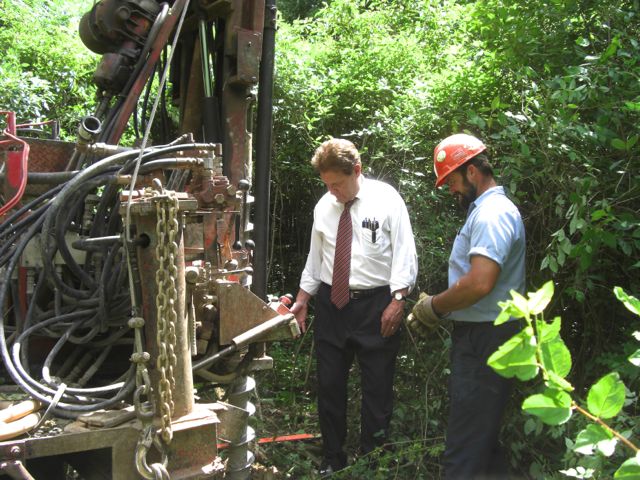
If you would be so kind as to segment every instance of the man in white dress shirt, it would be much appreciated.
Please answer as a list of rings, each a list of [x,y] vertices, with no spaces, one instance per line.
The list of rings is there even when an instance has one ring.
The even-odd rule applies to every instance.
[[[301,330],[305,331],[309,299],[315,295],[315,322],[314,331],[318,384],[318,413],[323,442],[324,459],[320,474],[330,474],[345,467],[348,460],[343,449],[346,434],[347,386],[349,371],[355,358],[360,366],[362,391],[360,453],[365,455],[386,442],[392,411],[395,362],[400,343],[399,331],[402,321],[406,296],[414,286],[417,274],[417,258],[411,225],[404,201],[393,187],[380,181],[364,178],[359,154],[352,142],[341,139],[332,139],[325,142],[317,149],[311,162],[328,190],[315,207],[310,250],[300,283],[300,288],[291,311],[295,314]],[[341,302],[335,291],[338,281],[334,276],[341,267],[342,260],[334,265],[340,218],[350,223],[347,259],[348,288]]]

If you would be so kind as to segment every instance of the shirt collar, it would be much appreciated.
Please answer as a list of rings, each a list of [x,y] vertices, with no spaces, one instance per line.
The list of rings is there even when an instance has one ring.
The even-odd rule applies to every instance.
[[[474,209],[479,206],[490,197],[494,195],[505,195],[504,188],[501,186],[496,186],[488,189],[471,203],[469,207],[468,214]]]
[[[362,173],[358,178],[359,188],[358,192],[354,198],[354,200],[362,200],[366,196],[367,192],[367,187],[369,184]],[[327,193],[331,199],[332,204],[336,207],[343,208],[344,204],[340,203],[336,198],[328,192]]]

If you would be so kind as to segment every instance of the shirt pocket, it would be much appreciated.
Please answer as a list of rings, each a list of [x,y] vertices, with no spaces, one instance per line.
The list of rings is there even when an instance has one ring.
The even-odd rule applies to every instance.
[[[360,226],[363,252],[365,256],[374,257],[379,257],[383,256],[387,253],[390,243],[389,226],[385,218],[384,220],[371,217],[366,217],[362,222]],[[368,224],[365,223],[367,219],[371,222]],[[375,229],[376,224],[373,222],[377,222],[377,227]]]
[[[454,241],[449,261],[450,275],[451,280],[452,273],[456,280],[470,269],[470,260],[469,256],[470,244],[470,239],[469,234],[463,227],[459,232]]]

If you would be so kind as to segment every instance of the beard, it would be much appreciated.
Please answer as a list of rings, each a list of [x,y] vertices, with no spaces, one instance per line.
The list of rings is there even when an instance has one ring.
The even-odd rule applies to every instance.
[[[477,197],[477,187],[469,182],[465,175],[463,179],[463,184],[464,192],[456,192],[456,197],[458,204],[462,211],[467,212],[470,205]]]

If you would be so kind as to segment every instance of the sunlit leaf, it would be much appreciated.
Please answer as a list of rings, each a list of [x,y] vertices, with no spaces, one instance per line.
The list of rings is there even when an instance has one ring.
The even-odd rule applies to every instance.
[[[528,329],[524,329],[499,347],[488,359],[487,364],[493,368],[500,375],[507,378],[517,377],[519,380],[526,381],[536,376],[539,369],[536,359],[536,345],[535,338]]]
[[[638,367],[640,367],[640,349],[638,350],[636,350],[628,359],[632,364]]]
[[[547,342],[551,341],[560,335],[561,325],[561,318],[557,316],[549,323],[543,321],[537,322],[538,330],[538,337],[540,338],[540,342]]]
[[[557,374],[553,371],[547,371],[547,378],[544,384],[549,388],[557,389],[562,390],[569,392],[573,391],[574,387],[566,380],[562,377]]]
[[[529,297],[528,306],[530,313],[534,315],[537,315],[543,312],[553,296],[554,290],[554,285],[552,281],[547,281],[540,289],[535,292],[528,294]]]
[[[624,304],[626,308],[637,315],[640,315],[640,300],[633,296],[629,295],[619,286],[614,287],[614,292],[618,300],[620,300]]]
[[[544,393],[532,395],[523,401],[522,408],[527,413],[537,416],[545,423],[549,425],[558,425],[567,422],[572,415],[571,404],[571,398],[565,391],[547,389]]]
[[[640,480],[640,460],[637,455],[636,457],[630,458],[623,463],[614,474],[614,479],[619,480]]]
[[[511,314],[509,310],[509,308],[504,308],[496,318],[494,322],[494,325],[498,325],[502,324],[506,322],[511,318]]]
[[[525,297],[515,290],[511,290],[510,292],[512,296],[512,303],[516,308],[518,312],[523,316],[519,318],[525,317],[529,315],[529,305]]]
[[[566,377],[570,370],[572,365],[571,354],[560,336],[556,336],[550,341],[541,342],[540,345],[542,362],[546,370],[553,372],[562,378]]]
[[[588,479],[592,478],[595,471],[595,469],[591,468],[586,468],[582,466],[577,466],[577,467],[564,470],[560,470],[558,471],[566,476],[581,479]]]
[[[610,418],[618,414],[624,404],[625,396],[625,388],[623,382],[620,380],[618,372],[612,372],[603,377],[594,385],[590,389],[587,396],[587,405],[590,413],[599,418]]]
[[[584,455],[592,455],[596,449],[606,456],[611,456],[614,452],[617,441],[613,434],[601,426],[596,424],[590,424],[578,434],[573,450]]]

